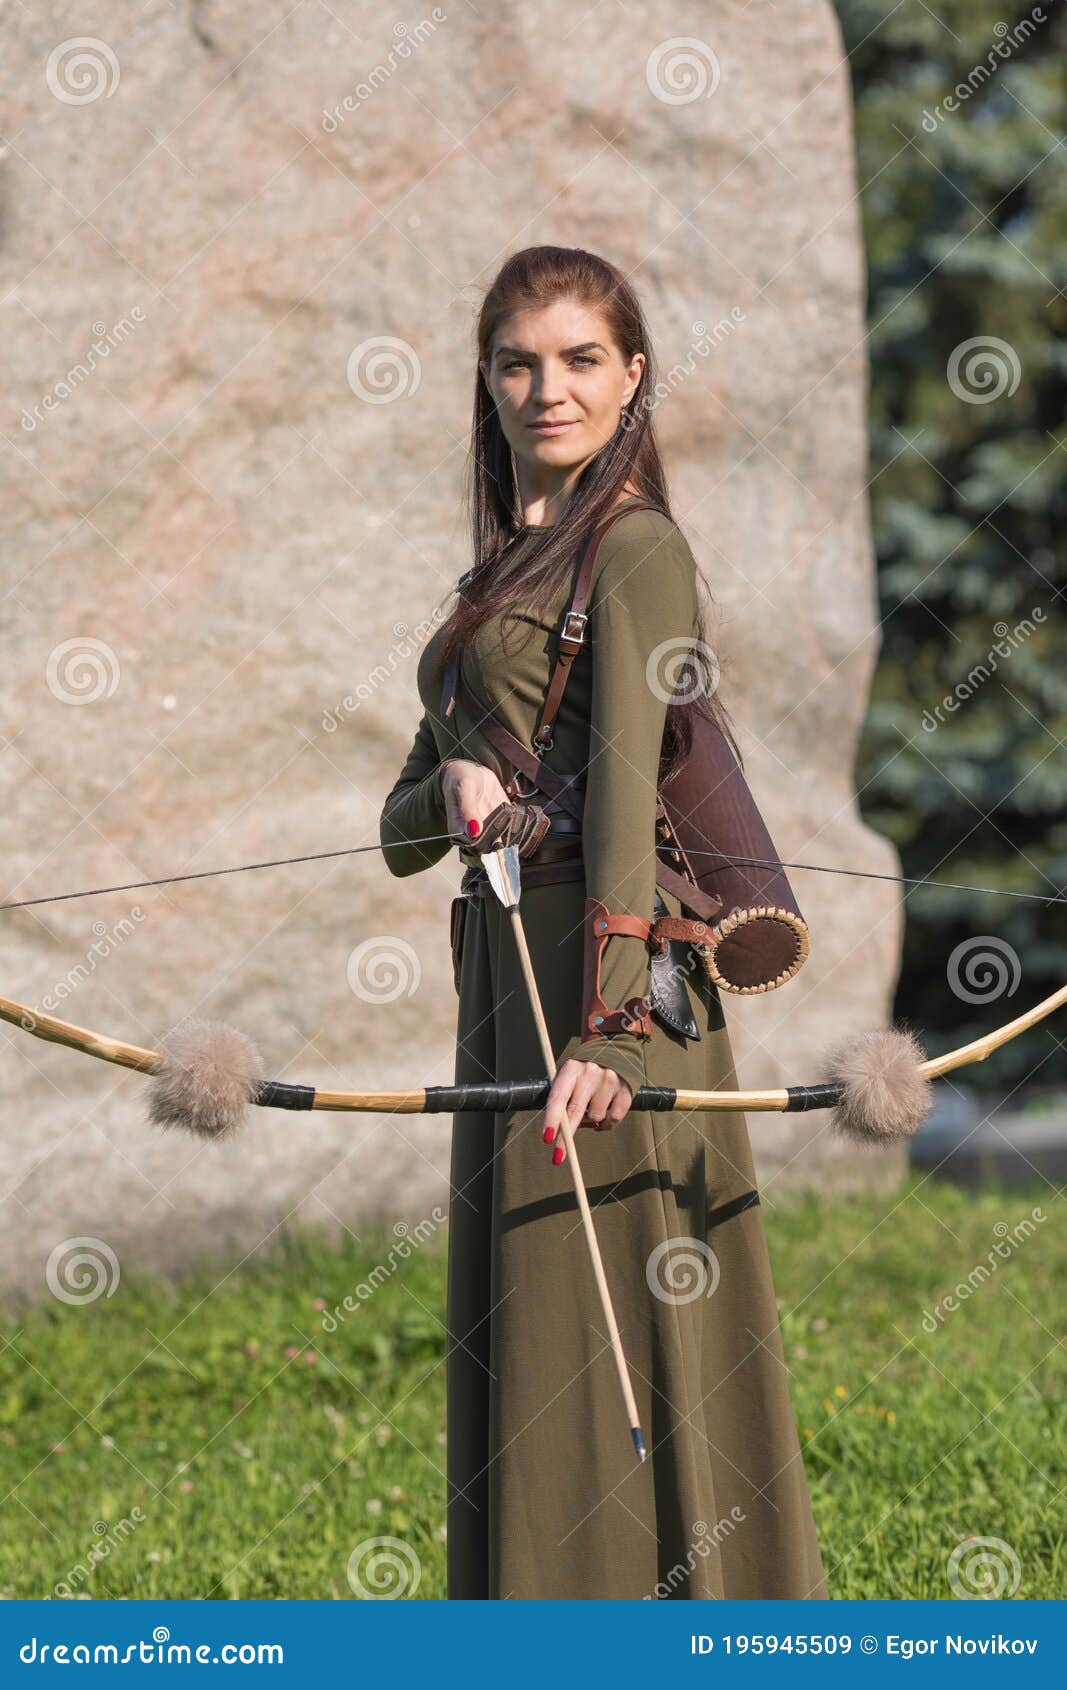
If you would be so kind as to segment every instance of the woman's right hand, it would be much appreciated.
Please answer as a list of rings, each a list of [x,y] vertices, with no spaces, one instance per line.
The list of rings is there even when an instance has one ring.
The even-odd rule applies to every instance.
[[[445,763],[440,772],[440,783],[446,810],[447,832],[465,844],[472,838],[467,824],[472,820],[480,824],[475,836],[485,818],[501,804],[510,802],[496,773],[479,763],[464,759],[453,759]]]

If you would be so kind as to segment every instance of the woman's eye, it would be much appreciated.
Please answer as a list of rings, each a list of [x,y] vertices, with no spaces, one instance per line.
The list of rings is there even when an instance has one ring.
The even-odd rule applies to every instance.
[[[502,370],[506,373],[516,370],[530,368],[529,361],[514,359],[506,362]],[[598,360],[590,355],[578,354],[571,359],[571,363],[587,366],[596,366]]]

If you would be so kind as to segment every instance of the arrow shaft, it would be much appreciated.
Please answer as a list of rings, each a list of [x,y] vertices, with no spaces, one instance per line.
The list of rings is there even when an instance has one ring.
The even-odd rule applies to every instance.
[[[561,1128],[573,1184],[621,1390],[635,1448],[643,1460],[645,1447],[638,1411],[583,1176],[579,1161],[574,1132],[565,1109]],[[553,1080],[556,1072],[556,1063],[518,905],[511,904],[509,911],[528,995],[536,1026],[547,1075]]]

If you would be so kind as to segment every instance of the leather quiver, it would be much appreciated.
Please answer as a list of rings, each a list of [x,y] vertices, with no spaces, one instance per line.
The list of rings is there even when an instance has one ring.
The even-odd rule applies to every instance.
[[[793,978],[810,953],[810,934],[765,824],[729,742],[716,723],[702,716],[695,722],[691,752],[679,770],[658,789],[664,817],[699,889],[720,903],[720,912],[708,920],[683,923],[668,917],[658,923],[659,935],[687,939],[696,946],[712,981],[723,990],[751,995],[771,990]]]

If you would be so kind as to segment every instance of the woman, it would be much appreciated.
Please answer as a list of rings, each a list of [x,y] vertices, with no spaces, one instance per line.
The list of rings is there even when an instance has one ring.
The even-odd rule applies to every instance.
[[[706,1089],[737,1087],[718,993],[701,968],[688,969],[684,989],[700,1037],[680,1033],[649,1012],[650,950],[641,936],[617,931],[598,941],[585,914],[593,898],[612,915],[654,915],[656,781],[686,749],[690,709],[721,710],[705,686],[685,705],[669,702],[679,654],[705,652],[694,557],[671,516],[650,416],[655,374],[641,307],[620,271],[585,251],[536,246],[510,258],[488,292],[479,319],[471,504],[475,559],[451,616],[424,647],[417,676],[424,712],[408,760],[382,811],[381,838],[390,872],[403,877],[439,862],[454,841],[472,840],[496,806],[532,795],[493,737],[493,717],[528,748],[538,726],[584,539],[609,512],[650,500],[612,522],[597,554],[586,626],[542,761],[584,791],[580,833],[552,803],[553,830],[522,866],[524,924],[558,1067],[544,1112],[456,1115],[453,1132],[448,1293],[448,1590],[450,1598],[797,1598],[826,1596],[787,1378],[744,1116],[628,1111],[642,1082]],[[485,883],[474,846],[459,848],[467,868],[455,1080],[536,1078],[544,1069],[509,918]],[[559,1131],[565,1109],[581,1136],[582,1166],[650,1456],[636,1464]]]

